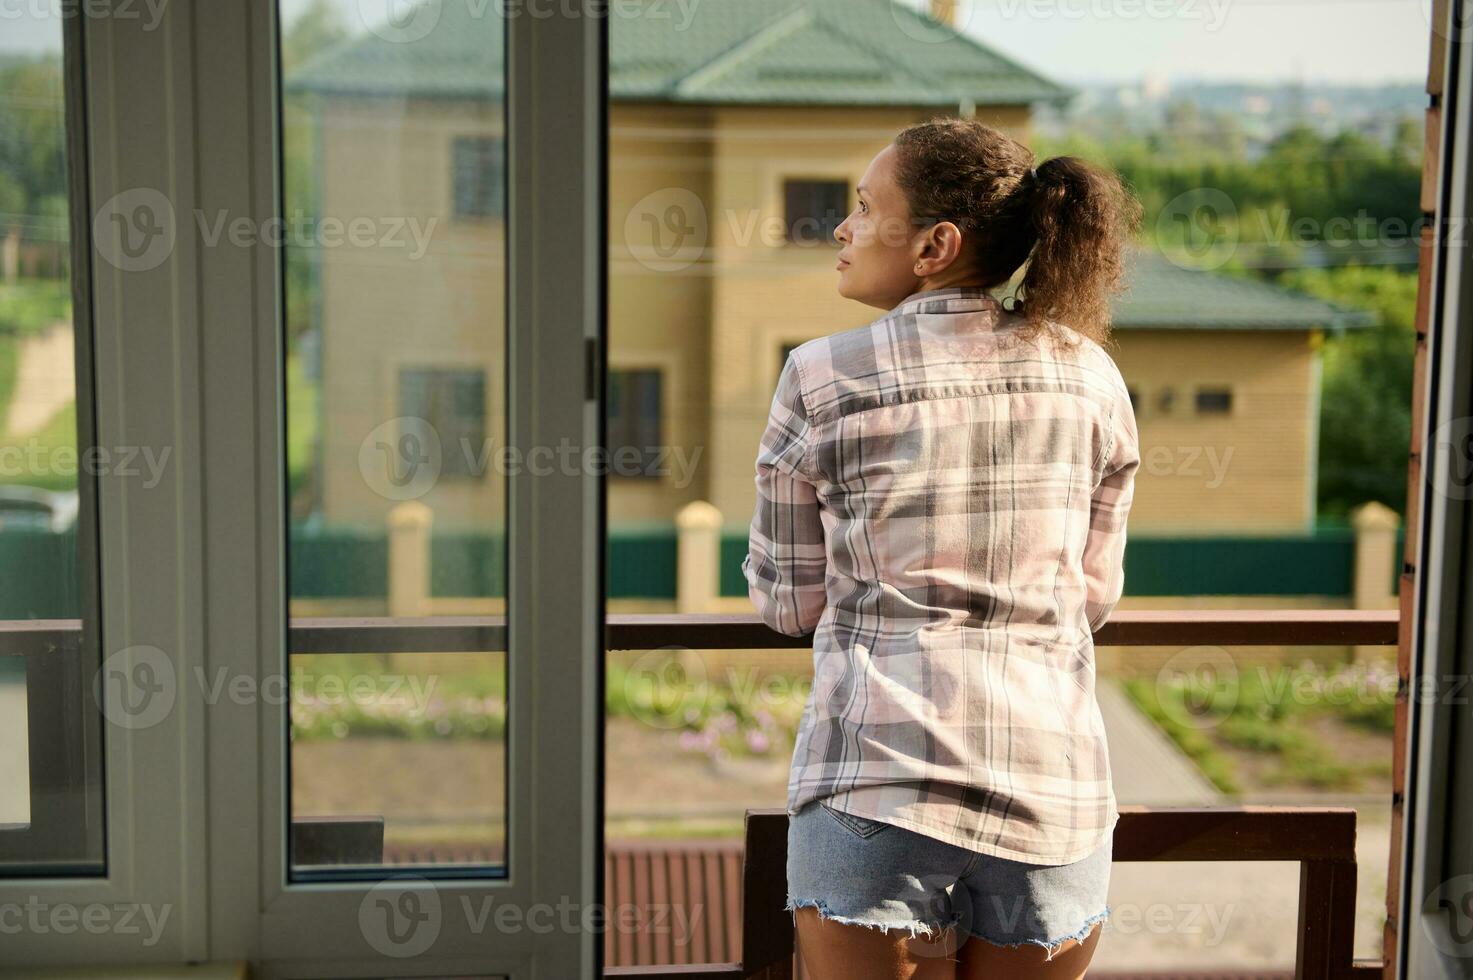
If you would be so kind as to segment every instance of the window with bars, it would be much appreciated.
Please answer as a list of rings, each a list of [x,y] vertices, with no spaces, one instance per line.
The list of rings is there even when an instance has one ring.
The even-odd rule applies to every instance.
[[[400,411],[401,415],[425,419],[439,436],[442,451],[441,478],[474,478],[480,476],[472,464],[481,458],[486,429],[485,372],[477,369],[459,369],[412,367],[401,369],[399,377]]]
[[[608,409],[607,420],[611,475],[643,478],[658,477],[662,439],[663,375],[660,369],[625,369],[609,371]]]
[[[834,232],[847,216],[849,209],[849,186],[846,180],[787,179],[784,184],[785,208],[785,229],[789,241],[804,244],[823,242],[834,243]]]
[[[452,158],[453,178],[453,215],[456,220],[471,220],[505,216],[504,186],[505,164],[505,141],[498,137],[455,137],[453,144]]]
[[[1195,398],[1196,410],[1198,414],[1227,414],[1231,412],[1232,406],[1232,393],[1230,389],[1224,388],[1205,388],[1197,390]]]

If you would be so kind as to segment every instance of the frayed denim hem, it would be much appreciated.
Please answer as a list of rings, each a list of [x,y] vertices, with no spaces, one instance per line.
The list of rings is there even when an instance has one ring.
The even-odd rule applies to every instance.
[[[912,938],[922,931],[928,938],[932,938],[936,932],[955,926],[960,920],[961,916],[959,912],[950,924],[943,926],[935,926],[916,919],[898,923],[882,923],[865,921],[854,917],[843,916],[833,913],[822,900],[788,898],[785,908],[793,913],[796,926],[796,910],[801,907],[812,907],[818,909],[820,918],[847,925],[855,925],[878,929],[883,933],[887,933],[891,929],[908,929]]]
[[[975,936],[990,944],[1006,948],[1012,948],[1027,944],[1032,944],[1044,947],[1047,951],[1046,960],[1051,960],[1052,956],[1066,943],[1075,940],[1083,940],[1092,930],[1096,924],[1106,919],[1111,913],[1111,908],[1107,905],[1104,911],[1087,919],[1082,927],[1074,933],[1056,940],[1044,941],[1033,939],[1024,940],[1019,942],[999,942],[980,935]]]

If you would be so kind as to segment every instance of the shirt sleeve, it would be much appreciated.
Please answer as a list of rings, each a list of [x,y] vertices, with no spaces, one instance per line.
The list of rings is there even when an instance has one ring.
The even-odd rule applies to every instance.
[[[756,460],[756,509],[750,526],[749,549],[742,565],[752,603],[766,625],[786,635],[800,636],[815,630],[826,604],[826,550],[816,490],[807,469],[812,437],[796,360],[791,354],[782,368]]]
[[[1122,392],[1112,418],[1110,442],[1105,451],[1101,481],[1092,495],[1089,527],[1084,554],[1084,572],[1086,584],[1086,614],[1091,630],[1096,631],[1107,621],[1121,597],[1124,584],[1124,556],[1127,534],[1127,519],[1133,497],[1135,477],[1140,463],[1138,434],[1135,417],[1127,394]]]

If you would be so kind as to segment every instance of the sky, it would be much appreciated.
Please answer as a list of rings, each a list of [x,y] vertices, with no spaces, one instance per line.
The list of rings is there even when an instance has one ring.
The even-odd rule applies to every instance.
[[[1222,81],[1369,83],[1416,81],[1426,75],[1430,0],[959,0],[958,25],[1004,54],[1065,83],[1133,82],[1147,76],[1175,81],[1204,79]],[[0,0],[0,51],[35,51],[59,47],[61,0]],[[352,24],[384,21],[390,4],[403,4],[406,0],[333,0]],[[172,0],[131,0],[131,7],[144,19]],[[279,0],[289,21],[309,0]],[[663,0],[679,10],[705,0]],[[76,0],[66,0],[66,10],[86,6]],[[489,0],[439,0],[445,3],[478,2],[484,5]],[[929,0],[899,0],[915,7]]]

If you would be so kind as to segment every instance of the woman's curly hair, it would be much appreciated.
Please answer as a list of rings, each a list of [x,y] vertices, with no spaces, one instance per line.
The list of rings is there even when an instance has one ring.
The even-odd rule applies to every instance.
[[[1072,156],[1053,157],[1034,167],[1034,155],[1026,146],[978,120],[943,117],[913,125],[896,136],[898,182],[909,204],[912,220],[919,228],[947,219],[963,231],[964,255],[970,258],[986,289],[1006,283],[1026,260],[1029,264],[1014,297],[1026,322],[1018,331],[1020,337],[1033,337],[1050,322],[1066,325],[1104,346],[1110,338],[1109,295],[1122,290],[1126,251],[1141,223],[1142,206],[1114,173]],[[1056,339],[1072,346],[1063,332],[1054,331]]]

